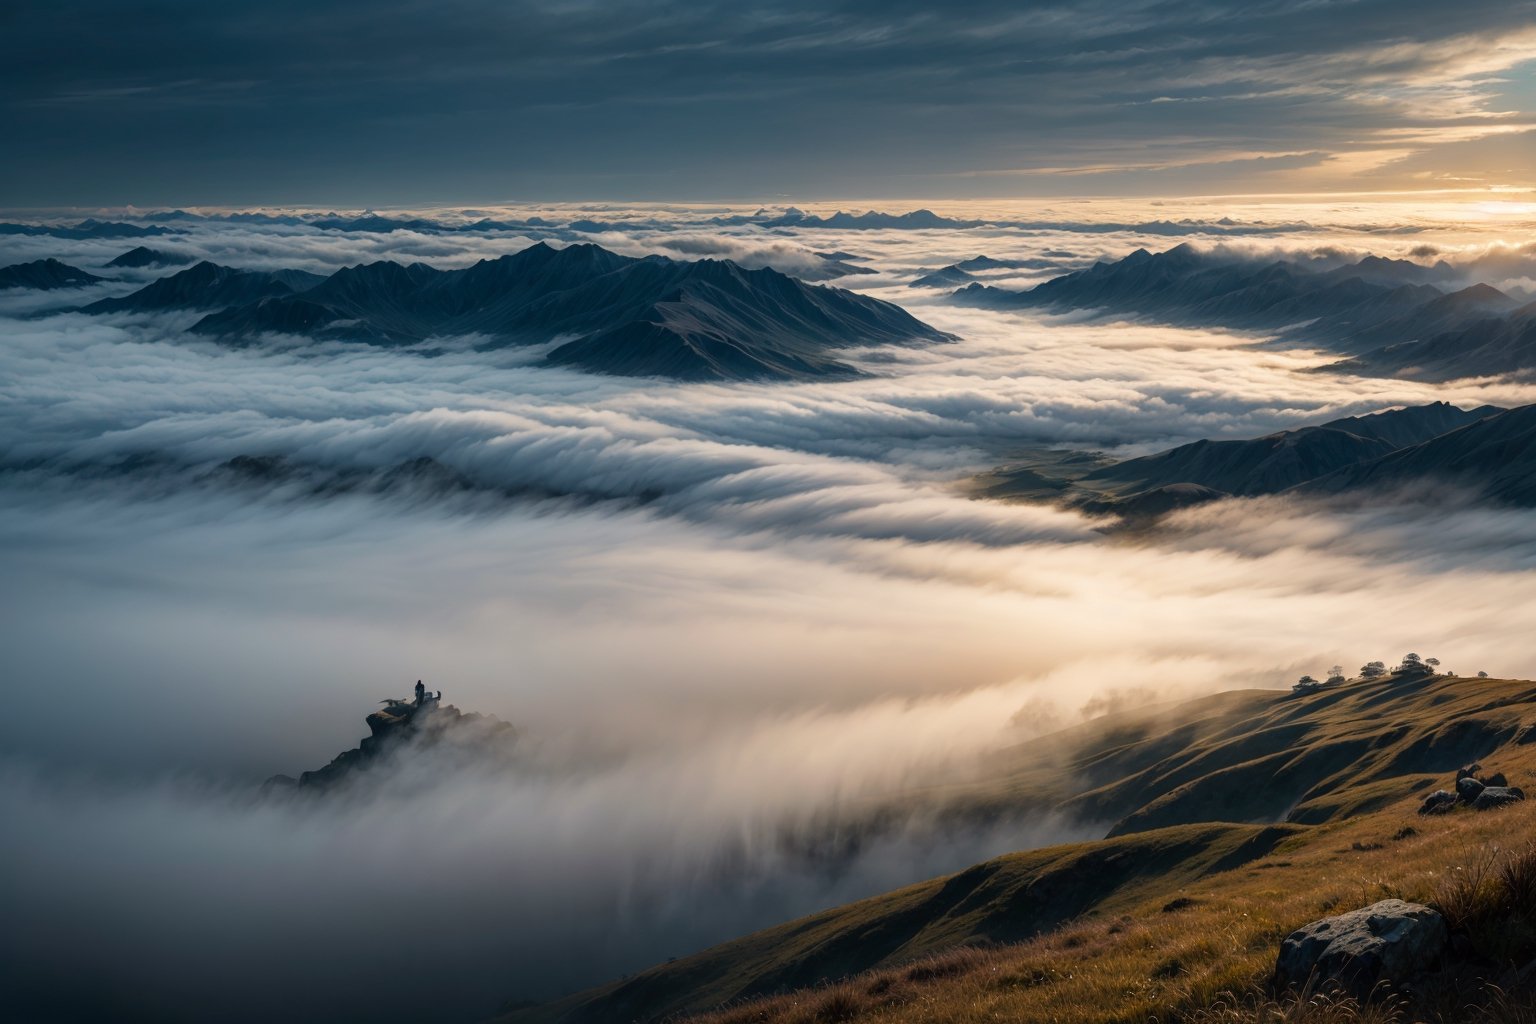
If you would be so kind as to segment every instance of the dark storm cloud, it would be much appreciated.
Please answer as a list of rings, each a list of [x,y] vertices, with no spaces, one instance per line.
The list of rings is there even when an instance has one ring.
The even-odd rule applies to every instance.
[[[951,3],[485,2],[194,3],[190,1],[24,3],[8,8],[0,38],[0,126],[11,154],[0,182],[13,203],[446,200],[479,195],[746,195],[786,189],[846,194],[994,194],[1026,188],[1082,191],[1084,169],[1097,189],[1196,187],[1253,175],[1277,182],[1318,170],[1349,175],[1455,141],[1528,126],[1526,114],[1511,112],[1492,76],[1532,58],[1532,3],[1357,0],[1315,3]]]

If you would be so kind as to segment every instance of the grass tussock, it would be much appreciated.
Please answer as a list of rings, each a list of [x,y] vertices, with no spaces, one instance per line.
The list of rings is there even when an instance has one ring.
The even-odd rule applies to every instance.
[[[1208,1007],[1197,1009],[1180,1017],[1180,1024],[1406,1024],[1407,1017],[1401,1004],[1396,999],[1364,1004],[1354,999],[1323,994],[1306,994],[1276,1000],[1259,989],[1244,996],[1228,993],[1222,994]]]
[[[1435,885],[1429,903],[1443,914],[1452,933],[1464,938],[1478,957],[1499,965],[1518,966],[1536,960],[1536,841],[1530,841],[1511,850],[1491,844],[1470,851],[1461,863],[1444,873]]]
[[[1483,985],[1471,999],[1449,995],[1436,1007],[1414,1006],[1402,999],[1390,998],[1366,1004],[1350,998],[1313,994],[1276,999],[1258,989],[1245,996],[1223,994],[1211,1006],[1177,1017],[1178,1024],[1536,1024],[1536,991],[1526,989],[1510,993],[1493,985]]]
[[[935,982],[994,971],[1001,951],[969,947],[963,947],[944,954],[926,957],[902,967],[869,972],[852,979],[799,991],[771,1000],[753,1000],[723,1009],[706,1017],[713,1024],[757,1024],[762,1021],[777,1024],[838,1024],[871,1018],[883,1009],[905,1005],[920,999]],[[1050,980],[1042,977],[1035,984]]]

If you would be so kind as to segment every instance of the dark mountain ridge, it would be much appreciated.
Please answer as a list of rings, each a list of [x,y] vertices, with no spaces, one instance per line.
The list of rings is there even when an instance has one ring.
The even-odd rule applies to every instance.
[[[1340,468],[1298,487],[1303,493],[1336,494],[1414,486],[1467,488],[1485,499],[1522,508],[1536,507],[1536,405],[1511,409],[1372,460]]]
[[[1479,284],[1448,293],[1441,286],[1455,281],[1455,269],[1442,262],[1432,266],[1368,255],[1355,263],[1321,269],[1312,260],[1255,260],[1198,250],[1186,243],[1156,254],[1141,248],[1116,262],[1101,262],[1020,292],[973,283],[951,295],[954,302],[997,308],[1034,308],[1059,311],[1097,309],[1109,314],[1142,316],[1173,324],[1278,332],[1283,340],[1320,345],[1355,357],[1331,369],[1365,374],[1406,376],[1431,380],[1511,374],[1524,375],[1536,370],[1536,304],[1525,306],[1489,285]]]
[[[0,223],[0,235],[14,235],[49,236],[72,239],[154,237],[175,234],[174,230],[156,225],[143,226],[122,222],[106,222],[88,219],[74,225],[48,224]]]
[[[0,289],[23,288],[41,290],[80,287],[107,280],[50,258],[0,268]]]
[[[1247,440],[1201,440],[1150,456],[1133,459],[1086,474],[1079,482],[1085,487],[1100,487],[1121,497],[1175,484],[1194,484],[1225,495],[1248,496],[1277,493],[1345,467],[1370,461],[1505,411],[1489,406],[1465,411],[1443,402],[1357,417],[1351,417]]]
[[[1174,510],[1221,499],[1290,493],[1368,496],[1385,488],[1396,492],[1415,484],[1434,494],[1441,485],[1455,488],[1476,499],[1527,507],[1536,506],[1536,405],[1510,410],[1487,406],[1466,410],[1441,402],[1346,418],[1243,440],[1203,440],[1052,480],[1007,466],[977,479],[978,497],[1054,501],[1095,514],[1113,514],[1130,523],[1146,523]]]
[[[117,312],[144,312],[183,309],[206,309],[236,303],[247,303],[270,297],[289,294],[311,287],[323,280],[321,276],[295,270],[269,271],[247,271],[226,267],[207,261],[202,261],[185,270],[157,280],[130,295],[99,300],[82,308],[82,312],[93,314]]]
[[[190,330],[231,343],[247,343],[263,333],[284,333],[384,345],[414,344],[438,337],[484,336],[488,346],[544,343],[571,337],[548,354],[547,363],[603,373],[660,376],[684,380],[753,380],[851,377],[858,372],[835,356],[837,350],[861,346],[943,341],[949,338],[892,304],[836,288],[808,285],[771,269],[747,270],[730,261],[625,257],[587,243],[556,249],[542,242],[513,254],[447,272],[419,263],[407,266],[387,261],[345,268],[324,279],[286,276],[297,272],[248,272],[202,263],[123,298],[94,303],[86,312],[178,308],[224,308],[199,320]]]
[[[1512,376],[1526,379],[1536,367],[1536,302],[1499,315],[1474,308],[1450,321],[1454,326],[1441,322],[1437,333],[1404,331],[1404,340],[1377,348],[1335,365],[1333,370],[1366,374],[1386,374],[1434,381],[1470,377]]]

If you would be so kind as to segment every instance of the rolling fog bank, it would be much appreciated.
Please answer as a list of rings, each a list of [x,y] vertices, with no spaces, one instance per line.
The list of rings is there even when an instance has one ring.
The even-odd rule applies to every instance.
[[[952,345],[859,356],[873,377],[837,384],[687,386],[531,367],[527,354],[283,344],[235,350],[183,339],[176,316],[90,317],[6,295],[0,325],[0,635],[12,672],[0,802],[12,838],[2,852],[5,987],[36,1019],[476,1019],[507,998],[547,998],[761,926],[1031,846],[1087,837],[1104,826],[1045,818],[959,824],[912,810],[912,790],[974,777],[996,753],[1110,709],[1239,687],[1288,685],[1298,675],[1428,648],[1459,672],[1529,677],[1536,665],[1518,645],[1535,592],[1536,526],[1529,513],[1468,505],[1459,494],[1359,508],[1278,498],[1224,502],[1178,514],[1154,536],[1105,535],[1100,523],[1060,509],[966,500],[956,485],[1024,450],[1051,445],[1136,454],[1202,437],[1242,437],[1404,403],[1530,403],[1530,386],[1480,380],[1444,386],[1312,375],[1326,356],[1234,334],[949,308],[907,283],[918,269],[996,246],[993,255],[1074,260],[1141,238],[1130,232],[854,232],[778,237],[693,227],[688,235],[781,261],[836,247],[871,253],[878,273],[856,282],[962,339]],[[264,777],[319,767],[364,734],[363,716],[420,678],[462,709],[498,715],[521,730],[511,765],[463,767],[420,757],[379,789],[310,803],[257,799]],[[186,241],[227,257],[318,267],[379,255],[472,259],[488,240],[355,235],[221,226]],[[431,474],[378,487],[367,482],[423,458],[468,486]],[[1265,245],[1336,246],[1345,231],[1300,228]],[[243,456],[289,467],[269,477],[229,471]],[[682,229],[663,223],[625,233],[635,247]]]

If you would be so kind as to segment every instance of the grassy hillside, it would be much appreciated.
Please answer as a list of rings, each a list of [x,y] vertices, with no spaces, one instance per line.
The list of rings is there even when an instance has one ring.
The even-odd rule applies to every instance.
[[[1213,821],[1322,823],[1383,806],[1409,788],[1415,791],[1513,738],[1526,724],[1536,722],[1536,683],[1425,675],[1414,679],[1391,676],[1372,681],[1354,681],[1304,696],[1273,690],[1231,691],[1176,704],[1110,716],[1027,744],[997,759],[987,779],[968,787],[921,794],[917,797],[993,813],[1049,807],[1085,821],[1103,823],[1107,835],[1122,835],[1170,825]]]
[[[1308,920],[1392,895],[1426,900],[1475,867],[1493,846],[1536,837],[1536,801],[1499,811],[1423,819],[1415,813],[1424,791],[1448,784],[1456,767],[1474,759],[1531,789],[1536,780],[1536,683],[1434,676],[1411,681],[1388,677],[1298,697],[1267,691],[1239,691],[1143,713],[1103,719],[1011,753],[999,761],[995,780],[965,790],[921,796],[997,813],[1054,798],[1056,806],[1107,823],[1108,839],[1007,855],[960,872],[763,931],[554,1004],[509,1014],[506,1023],[652,1020],[721,1008],[711,1022],[1060,1020],[1086,1022],[1179,1019],[1208,1006],[1224,991],[1248,991],[1270,971],[1280,938]]]

